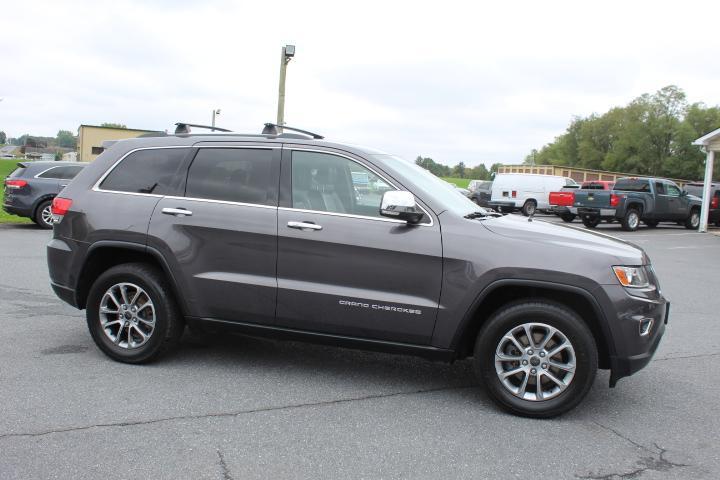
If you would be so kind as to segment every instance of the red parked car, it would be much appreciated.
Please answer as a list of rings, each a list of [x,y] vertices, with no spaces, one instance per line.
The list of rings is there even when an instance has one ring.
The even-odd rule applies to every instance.
[[[578,188],[570,187],[564,187],[561,191],[549,193],[549,203],[551,207],[551,211],[562,218],[566,222],[571,222],[577,217],[577,208],[573,207],[575,196],[574,192]],[[582,183],[579,189],[588,190],[610,190],[614,187],[615,181],[599,181],[587,181]]]

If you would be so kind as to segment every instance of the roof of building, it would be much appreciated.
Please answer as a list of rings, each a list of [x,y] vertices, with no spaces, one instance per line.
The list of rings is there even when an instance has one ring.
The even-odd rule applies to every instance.
[[[720,139],[720,128],[719,128],[699,138],[693,142],[693,145],[708,145],[712,142]]]
[[[108,126],[94,125],[85,124],[81,124],[79,128],[85,127],[105,129],[118,130],[123,130],[143,132],[149,133],[152,132],[161,132],[158,130],[136,129],[132,128],[125,128]]]

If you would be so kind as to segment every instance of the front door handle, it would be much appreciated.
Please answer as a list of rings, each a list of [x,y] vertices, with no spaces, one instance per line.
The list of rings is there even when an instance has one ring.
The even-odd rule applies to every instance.
[[[290,228],[305,230],[322,230],[322,226],[313,223],[307,222],[290,221],[286,224]]]
[[[192,216],[192,211],[182,208],[163,208],[161,213],[165,214],[177,216]]]

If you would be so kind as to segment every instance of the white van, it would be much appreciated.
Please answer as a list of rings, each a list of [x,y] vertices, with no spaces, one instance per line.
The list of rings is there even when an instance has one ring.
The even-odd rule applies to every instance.
[[[525,216],[533,215],[536,210],[546,210],[550,208],[549,201],[549,192],[558,191],[565,186],[578,185],[572,178],[539,174],[499,174],[495,176],[492,186],[489,207],[505,212],[520,210]]]

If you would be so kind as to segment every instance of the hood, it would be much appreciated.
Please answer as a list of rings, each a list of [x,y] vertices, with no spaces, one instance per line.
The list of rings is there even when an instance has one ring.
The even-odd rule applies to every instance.
[[[535,219],[529,221],[527,217],[522,217],[515,215],[507,215],[503,217],[484,221],[482,225],[495,234],[520,240],[526,240],[541,249],[543,245],[552,245],[558,247],[585,251],[589,254],[610,256],[615,258],[614,264],[625,265],[637,265],[650,263],[647,256],[641,248],[629,242],[605,234],[567,225],[562,225]]]

